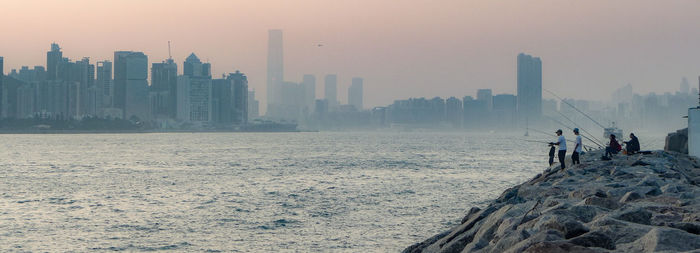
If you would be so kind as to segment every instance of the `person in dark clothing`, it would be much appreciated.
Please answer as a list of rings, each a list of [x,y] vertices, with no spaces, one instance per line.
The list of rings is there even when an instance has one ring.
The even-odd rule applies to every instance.
[[[549,166],[551,167],[553,165],[554,161],[556,147],[554,145],[550,144],[549,159]]]
[[[613,134],[611,134],[610,137],[610,142],[608,146],[606,149],[605,156],[608,157],[612,157],[612,155],[616,154],[621,150],[621,146],[617,140],[616,141],[616,136]]]
[[[559,146],[558,154],[559,161],[561,165],[561,170],[564,170],[566,166],[565,164],[566,150],[567,152],[566,140],[563,135],[562,136],[563,132],[560,128],[556,132],[558,138],[556,143],[552,142],[548,143],[551,145],[555,145]]]
[[[581,137],[579,133],[579,129],[574,127],[573,132],[576,137],[575,142],[575,146],[571,156],[572,162],[575,166],[575,164],[580,164],[580,159],[579,157],[582,152],[582,141]]]
[[[626,151],[628,155],[634,154],[640,151],[640,144],[638,138],[632,133],[630,133],[630,141],[624,142],[622,143],[626,144]]]

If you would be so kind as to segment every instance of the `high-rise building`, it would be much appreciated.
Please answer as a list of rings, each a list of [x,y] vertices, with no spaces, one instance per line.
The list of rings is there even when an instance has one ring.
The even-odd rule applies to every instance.
[[[47,52],[47,80],[55,80],[59,79],[58,70],[58,66],[63,59],[62,53],[58,44],[52,42],[51,46],[51,50]]]
[[[529,122],[534,122],[541,117],[542,113],[542,63],[540,58],[520,53],[517,58],[517,112],[521,122],[529,120]]]
[[[122,117],[129,120],[133,117],[143,120],[150,118],[148,107],[148,58],[143,52],[121,51],[117,51],[114,55],[114,88],[113,107],[117,108],[122,110]]]
[[[304,99],[303,97],[304,104],[302,109],[304,113],[308,115],[312,114],[315,107],[316,93],[316,79],[314,75],[307,74],[303,76],[302,87],[304,90]]]
[[[338,106],[337,91],[337,75],[333,74],[330,74],[325,76],[324,83],[324,94],[325,94],[324,98],[328,103],[329,108],[334,108]]]
[[[271,117],[277,117],[276,107],[280,102],[282,94],[281,87],[284,80],[283,53],[283,35],[282,30],[269,30],[268,50],[267,67],[267,87],[266,85],[267,93],[267,115]]]
[[[463,113],[463,107],[462,102],[459,98],[453,97],[451,97],[447,99],[445,103],[446,107],[446,113],[447,121],[454,127],[461,127],[462,123]]]
[[[237,71],[228,75],[227,78],[231,83],[231,99],[232,115],[231,119],[234,124],[243,125],[248,124],[248,83],[246,75],[240,72],[241,71]]]
[[[177,79],[177,65],[171,58],[161,63],[153,63],[151,70],[151,84],[149,94],[150,107],[152,115],[157,118],[175,118],[176,116]]]
[[[683,77],[680,86],[680,90],[679,90],[681,94],[689,94],[690,90],[690,86],[688,81],[686,77]]]
[[[192,52],[186,59],[183,65],[184,75],[193,78],[211,78],[211,65],[208,63],[202,63],[198,57]]]
[[[352,83],[348,90],[348,104],[353,106],[358,110],[363,110],[363,79],[358,77],[354,77],[356,78],[352,78]]]
[[[102,104],[101,108],[108,108],[112,107],[113,86],[112,75],[112,61],[98,61],[97,64],[97,70],[96,77],[97,79],[96,84],[101,91]]]
[[[4,77],[4,58],[0,56],[0,119],[2,119],[4,115],[2,113],[3,97],[3,91],[4,85],[3,81]]]
[[[477,100],[482,101],[485,103],[487,111],[491,111],[493,108],[494,103],[493,100],[492,90],[490,89],[478,89],[477,92]]]
[[[255,90],[252,90],[248,92],[248,115],[249,119],[254,119],[259,117],[259,102],[255,97]]]

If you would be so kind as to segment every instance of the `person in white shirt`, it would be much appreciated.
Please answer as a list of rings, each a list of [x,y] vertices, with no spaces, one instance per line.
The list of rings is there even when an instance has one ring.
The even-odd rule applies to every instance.
[[[561,129],[558,129],[556,132],[558,139],[556,143],[553,142],[549,144],[551,145],[555,145],[559,146],[558,153],[558,158],[561,165],[561,170],[565,169],[565,159],[567,147],[566,146],[566,140]]]
[[[582,151],[582,139],[580,135],[579,134],[579,130],[578,128],[574,128],[573,131],[576,136],[575,142],[576,142],[574,150],[571,157],[572,158],[572,162],[575,166],[575,164],[580,164],[580,160],[579,156]]]

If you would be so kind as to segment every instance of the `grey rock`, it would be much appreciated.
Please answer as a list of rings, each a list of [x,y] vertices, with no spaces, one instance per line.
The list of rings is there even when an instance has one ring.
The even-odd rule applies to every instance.
[[[651,224],[651,220],[652,214],[649,212],[640,208],[633,210],[624,212],[616,216],[615,218],[621,220],[635,223],[649,225]]]
[[[614,241],[610,237],[605,234],[601,233],[602,232],[593,231],[574,238],[569,240],[570,243],[586,247],[597,247],[612,250],[616,248]]]
[[[636,192],[630,191],[632,192],[627,192],[620,200],[619,202],[624,203],[630,202],[636,200],[644,198],[639,194]]]
[[[700,236],[676,229],[666,228],[654,228],[645,235],[636,241],[627,246],[630,251],[647,252],[669,251],[674,252],[696,250],[700,249]]]

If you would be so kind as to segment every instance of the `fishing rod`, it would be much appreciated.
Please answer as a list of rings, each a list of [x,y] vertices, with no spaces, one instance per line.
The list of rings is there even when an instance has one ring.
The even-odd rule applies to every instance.
[[[598,142],[597,141],[590,138],[584,135],[579,135],[581,136],[587,140],[597,145],[599,147],[597,148],[602,148],[603,146]],[[563,126],[569,129],[569,130],[573,130],[573,128],[572,128],[558,120],[552,117],[549,117],[550,119]],[[589,133],[585,132],[588,134],[591,134]]]
[[[547,133],[546,132],[534,129],[529,129],[535,131],[537,133],[543,134],[546,135],[553,137],[559,137],[553,134]],[[583,145],[581,146],[588,149],[589,152],[594,147],[587,145]],[[575,141],[568,139],[565,140],[569,142],[575,143]],[[523,140],[526,141],[530,141],[528,140]],[[549,144],[549,142],[546,143]],[[522,140],[524,139],[519,139]]]
[[[588,135],[592,136],[590,137],[596,140],[594,141],[584,135],[581,136],[583,136],[588,140],[593,142],[600,146],[602,145],[598,143],[598,139],[593,136],[596,136],[590,133],[582,127],[577,124],[571,119],[561,112],[559,111],[556,112],[560,114],[560,116],[561,116],[569,121],[579,128],[582,131]]]
[[[591,117],[580,110],[557,95],[551,91],[547,89],[543,88],[543,90],[549,93],[557,98],[562,102],[568,105],[578,112],[580,113],[595,123],[602,128],[605,129],[605,126],[604,126],[595,120]]]

